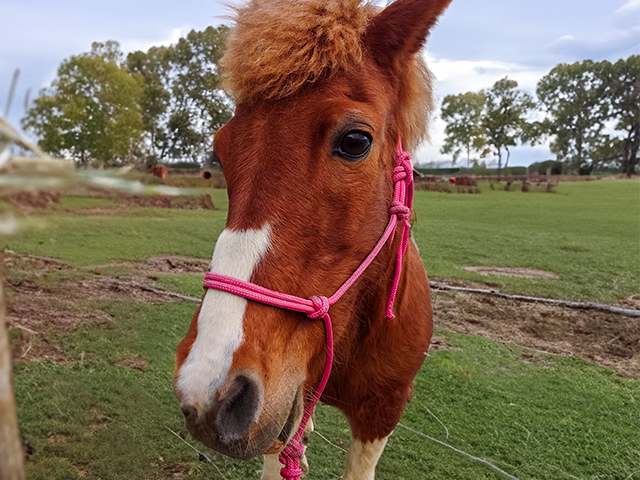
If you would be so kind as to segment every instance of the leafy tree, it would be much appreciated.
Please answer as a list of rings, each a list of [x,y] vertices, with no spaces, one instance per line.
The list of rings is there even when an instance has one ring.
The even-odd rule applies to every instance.
[[[143,78],[145,87],[144,116],[145,131],[152,149],[150,161],[186,158],[197,161],[203,157],[211,144],[213,133],[231,118],[232,103],[218,87],[220,78],[217,64],[222,56],[227,28],[223,26],[217,28],[209,27],[201,32],[193,30],[175,45],[168,47],[155,47],[146,52],[134,52],[127,57],[129,71]]]
[[[117,41],[103,43],[93,43],[91,52],[72,57],[62,62],[51,87],[42,91],[22,120],[23,127],[40,137],[39,146],[49,153],[76,158],[82,166],[94,159],[110,164],[119,163],[134,152],[141,139],[142,125],[140,105],[142,86],[120,63],[121,55]]]
[[[171,59],[174,49],[163,47],[151,47],[147,53],[139,51],[127,55],[127,69],[135,76],[141,79],[143,86],[143,95],[141,100],[143,129],[150,148],[148,164],[155,164],[160,156],[157,149],[162,149],[167,144],[168,132],[163,124],[171,101],[170,83]]]
[[[604,63],[599,72],[603,77],[603,81],[605,85],[605,96],[610,109],[610,116],[616,120],[615,129],[623,132],[623,139],[614,142],[609,148],[617,148],[621,166],[624,173],[631,178],[636,166],[640,161],[639,153],[640,147],[640,56],[634,55],[625,60],[621,59],[614,64]]]
[[[595,168],[610,160],[613,153],[611,147],[613,140],[604,133],[605,124],[609,117],[609,106],[606,100],[607,83],[608,83],[606,72],[608,62],[596,63],[590,60],[569,64],[559,64],[539,81],[537,87],[537,94],[541,104],[545,107],[548,118],[544,123],[546,132],[554,137],[550,146],[560,161],[566,161],[582,174],[589,174]]]
[[[485,106],[482,123],[487,144],[493,147],[498,158],[498,175],[501,175],[503,148],[507,155],[504,167],[507,168],[510,157],[509,147],[514,146],[519,142],[529,141],[528,128],[526,116],[536,106],[530,95],[517,89],[517,82],[505,77],[495,83],[491,89],[484,91]]]
[[[445,129],[446,137],[444,145],[441,149],[441,153],[451,154],[455,162],[462,153],[466,153],[467,163],[467,169],[470,165],[471,151],[480,151],[486,143],[482,126],[482,114],[485,103],[485,97],[482,92],[476,93],[468,92],[460,95],[448,95],[444,98],[441,113],[442,118],[447,124]]]

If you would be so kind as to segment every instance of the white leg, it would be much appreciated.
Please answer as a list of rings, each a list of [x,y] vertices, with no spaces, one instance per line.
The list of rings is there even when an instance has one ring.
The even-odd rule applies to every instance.
[[[262,475],[260,480],[282,480],[282,477],[280,475],[280,471],[283,466],[278,459],[278,454],[272,454],[268,455],[264,455],[264,467]]]
[[[352,440],[347,456],[347,463],[344,477],[344,480],[374,480],[375,476],[375,469],[378,461],[386,444],[388,436],[386,438],[364,443],[358,440]]]
[[[303,471],[303,476],[306,477],[309,473],[309,467],[308,460],[306,456],[306,449],[308,448],[310,441],[310,436],[314,429],[313,419],[309,418],[308,422],[305,427],[304,434],[302,439],[302,443],[304,446],[305,453],[300,461],[300,465]]]
[[[280,471],[284,466],[279,461],[279,454],[272,454],[270,455],[264,455],[264,466],[261,480],[281,480]],[[314,427],[312,419],[309,420],[305,428],[305,434],[303,437],[303,444],[305,447],[305,451],[308,444],[310,434],[314,431]],[[299,464],[304,472],[304,475],[307,475],[309,470],[308,461],[304,454]]]

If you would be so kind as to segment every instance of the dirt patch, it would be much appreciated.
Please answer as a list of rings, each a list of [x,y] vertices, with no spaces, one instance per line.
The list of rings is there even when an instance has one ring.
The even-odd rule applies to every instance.
[[[87,191],[79,192],[88,197],[109,199],[113,202],[113,206],[79,209],[61,209],[81,215],[88,215],[111,214],[133,207],[142,207],[195,210],[199,209],[216,210],[211,195],[207,193],[199,196],[183,195],[165,195],[161,194],[155,195],[128,194],[99,188],[92,188]],[[57,191],[40,190],[42,191],[29,191],[0,195],[1,199],[5,200],[19,212],[25,214],[30,214],[40,210],[46,209],[54,206],[60,210],[61,193]]]
[[[429,352],[434,352],[446,350],[457,349],[451,346],[446,343],[446,337],[434,334],[432,338],[431,343],[429,347]]]
[[[44,271],[49,271],[53,270],[60,271],[71,270],[74,268],[57,259],[47,257],[19,254],[9,250],[5,250],[4,261],[5,270],[36,272],[42,273]]]
[[[181,463],[176,464],[168,465],[163,467],[163,472],[166,477],[171,478],[182,478],[190,474],[192,469],[189,464]]]
[[[56,434],[47,438],[47,443],[52,444],[62,444],[67,442],[69,438],[70,437],[60,434]]]
[[[472,271],[484,276],[494,275],[501,276],[508,276],[524,278],[561,278],[556,273],[534,269],[526,268],[495,267],[468,266],[461,267],[468,271]]]
[[[89,308],[92,303],[124,299],[157,304],[173,300],[150,289],[154,287],[153,278],[161,274],[201,274],[209,269],[207,260],[178,256],[156,256],[145,262],[116,262],[100,267],[92,267],[85,270],[73,268],[57,260],[9,253],[5,258],[5,265],[18,274],[8,279],[8,324],[21,330],[19,337],[14,343],[14,358],[26,360],[48,360],[59,363],[69,360],[56,339],[83,324],[90,324],[112,329],[114,319],[105,311]],[[458,292],[433,293],[434,318],[436,325],[462,333],[482,336],[503,342],[513,343],[536,350],[565,355],[578,355],[600,365],[617,368],[625,377],[637,378],[640,373],[640,319],[605,312],[573,309]],[[64,279],[51,288],[43,287],[38,275],[55,274],[66,270],[82,273],[85,277]],[[116,278],[100,273],[108,267],[124,267],[133,273]],[[123,360],[121,366],[141,370],[147,367],[142,359],[131,358]],[[640,296],[636,295],[617,303],[620,307],[640,309]],[[435,336],[431,349],[435,351],[451,348],[443,337]],[[472,285],[486,288],[488,285]],[[538,361],[532,356],[531,361]]]
[[[637,378],[640,373],[640,321],[636,318],[603,312],[565,308],[550,305],[529,303],[465,293],[433,293],[434,320],[436,325],[462,333],[482,336],[503,342],[517,344],[533,349],[556,354],[581,356],[597,364],[618,369],[621,374],[629,378]]]
[[[97,408],[93,407],[90,411],[92,419],[92,423],[88,426],[90,434],[94,435],[103,430],[107,428],[111,419],[105,415],[102,414]]]
[[[117,267],[122,266],[132,268],[138,272],[150,276],[167,273],[172,274],[199,274],[204,275],[209,269],[209,260],[182,256],[172,256],[155,256],[150,258],[144,262],[113,262],[106,267]]]
[[[139,356],[132,356],[119,361],[114,364],[116,366],[124,367],[143,372],[146,371],[150,363],[149,360]]]
[[[4,265],[11,274],[6,280],[8,295],[7,322],[10,327],[19,329],[19,336],[13,343],[13,356],[15,360],[63,362],[70,360],[61,346],[61,337],[82,325],[94,325],[104,328],[112,328],[115,320],[106,312],[90,305],[107,301],[128,300],[154,304],[159,304],[174,300],[151,290],[154,288],[153,276],[163,273],[201,273],[207,271],[207,260],[175,256],[154,257],[145,262],[127,264],[137,275],[128,275],[117,278],[100,274],[99,268],[76,269],[60,261],[43,257],[16,254],[12,252],[5,252]],[[141,361],[132,361],[122,366],[143,370],[149,365]],[[45,280],[49,274],[58,276],[58,272],[71,272],[67,279],[63,275],[59,281]],[[73,277],[76,271],[80,279]]]
[[[116,197],[116,201],[122,205],[129,207],[144,207],[167,208],[190,209],[188,210],[199,209],[207,209],[214,210],[215,207],[209,194],[205,194],[201,196],[179,196],[157,195],[132,195]]]
[[[5,200],[21,213],[28,214],[34,211],[34,210],[46,208],[60,203],[60,193],[56,191],[46,191],[25,191],[14,193],[2,198]]]

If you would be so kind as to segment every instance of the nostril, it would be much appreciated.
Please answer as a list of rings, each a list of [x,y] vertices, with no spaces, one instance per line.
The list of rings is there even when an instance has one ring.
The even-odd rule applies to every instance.
[[[230,444],[243,438],[248,434],[258,417],[261,403],[262,391],[261,385],[258,380],[252,379],[244,375],[239,375],[236,379],[225,399],[223,399],[222,404],[218,413],[216,422],[220,441],[226,444]]]
[[[189,407],[185,408],[182,409],[182,411],[186,421],[197,419],[198,415],[196,408],[192,406]]]

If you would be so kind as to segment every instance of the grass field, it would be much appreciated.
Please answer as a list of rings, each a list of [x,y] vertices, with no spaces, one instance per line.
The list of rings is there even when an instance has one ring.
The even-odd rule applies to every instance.
[[[519,479],[640,480],[640,383],[576,357],[564,357],[438,329],[450,349],[434,352],[417,376],[414,395],[378,466],[378,479],[494,479],[505,478],[493,469],[413,432],[421,432],[490,462]],[[78,310],[103,313],[107,320],[84,322],[71,329],[49,329],[48,346],[64,352],[65,361],[16,361],[15,384],[22,435],[30,453],[27,469],[29,479],[114,479],[225,478],[231,480],[259,478],[260,461],[236,462],[206,450],[187,435],[171,384],[174,350],[186,331],[196,305],[186,302],[149,303],[136,300],[77,301]],[[640,184],[636,181],[601,181],[561,184],[554,194],[492,191],[486,188],[478,195],[417,192],[415,236],[430,275],[434,278],[488,283],[505,291],[611,303],[640,292]],[[136,273],[133,266],[108,264],[114,261],[141,261],[152,255],[181,255],[208,258],[225,219],[225,191],[213,191],[217,211],[133,208],[106,214],[91,210],[111,207],[104,199],[63,198],[62,205],[32,214],[29,222],[36,227],[4,242],[5,248],[20,253],[60,258],[75,268],[42,272],[8,272],[10,279],[27,280],[44,291],[56,292],[63,283]],[[311,480],[338,479],[341,475],[349,440],[348,426],[337,411],[323,406],[317,410],[316,429],[333,444],[314,434],[310,453]],[[558,274],[559,279],[528,279],[479,275],[461,268],[468,265],[536,268]],[[202,292],[199,275],[154,275],[156,286],[197,296]],[[189,444],[209,455],[217,467],[198,460],[198,454]],[[131,368],[131,359],[141,360],[143,367]],[[21,332],[11,329],[15,344]]]

